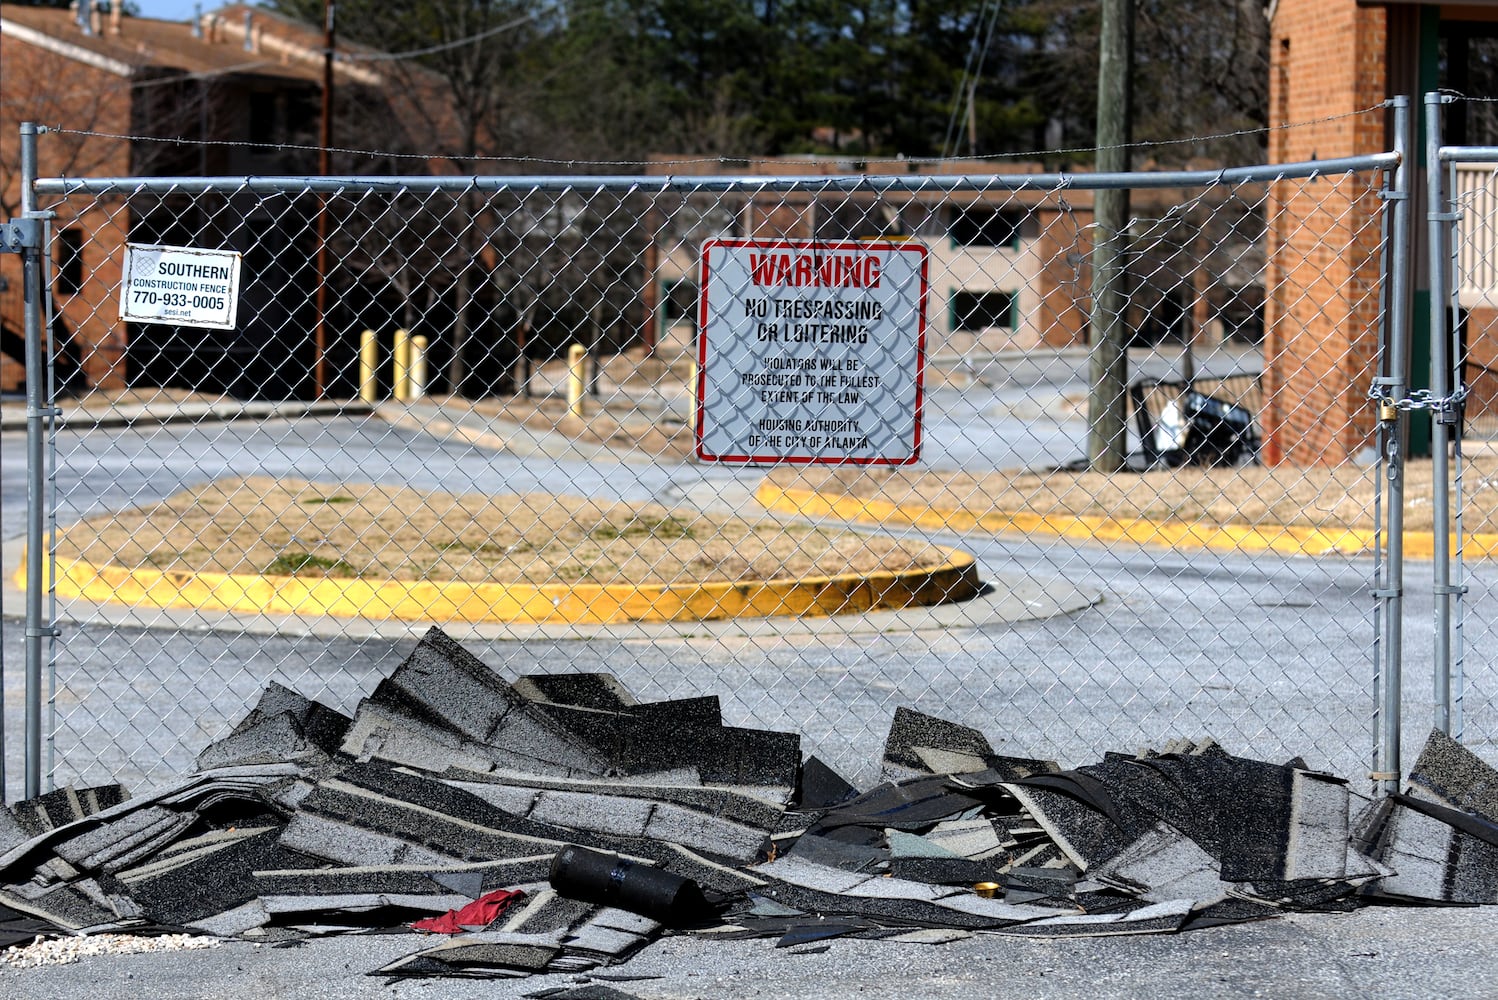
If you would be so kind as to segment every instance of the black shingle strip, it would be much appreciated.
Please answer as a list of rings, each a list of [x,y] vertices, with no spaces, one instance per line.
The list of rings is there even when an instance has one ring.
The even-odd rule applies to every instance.
[[[778,847],[779,856],[788,856],[813,863],[851,872],[867,873],[883,866],[890,860],[890,850],[876,843],[853,843],[833,837],[813,835],[800,837],[788,846]]]
[[[649,703],[611,709],[590,708],[532,702],[528,703],[530,710],[568,731],[581,744],[589,746],[608,759],[612,770],[627,774],[678,766],[679,761],[672,757],[661,757],[640,749],[658,743],[658,732],[678,727],[722,727],[721,710],[717,697],[702,697],[675,701]]]
[[[495,771],[502,759],[508,764],[513,756],[498,753],[495,749],[468,739],[453,731],[402,711],[400,706],[385,706],[367,699],[360,704],[342,747],[343,753],[360,760],[379,759],[392,763],[430,769],[452,766],[475,772]],[[572,768],[541,762],[530,762],[533,770],[543,773],[572,774]],[[589,769],[583,773],[596,774],[596,769]]]
[[[825,813],[810,828],[811,832],[825,831],[844,826],[867,826],[876,828],[923,829],[942,819],[980,810],[983,805],[982,800],[951,789],[943,776],[916,778],[898,783],[884,783]]]
[[[507,715],[522,703],[522,699],[499,676],[437,627],[433,625],[401,664],[377,686],[369,700],[401,712],[407,713],[480,743],[491,742]]]
[[[559,894],[544,882],[550,877],[550,859],[547,859],[547,869],[543,876],[543,887],[529,893],[527,899],[508,913],[498,930],[517,933],[542,933],[560,931],[565,932],[585,921],[598,907],[595,903],[570,898]]]
[[[233,765],[247,765],[278,762],[316,763],[327,760],[328,754],[307,737],[301,722],[289,711],[261,717],[254,725],[239,727],[222,739],[211,744],[199,754],[196,763],[197,770]]]
[[[538,711],[499,676],[442,631],[433,626],[401,665],[379,684],[367,702],[382,706],[396,714],[407,714],[491,749],[496,761],[514,760],[513,766],[528,768],[549,764],[564,767],[570,772],[607,773],[606,759],[584,741]],[[449,761],[431,760],[417,763],[429,770],[441,770]]]
[[[421,843],[338,818],[302,811],[293,817],[281,835],[282,845],[290,850],[335,864],[353,866],[375,866],[391,864],[416,864],[437,867],[462,862],[469,859],[455,856],[455,852],[433,849]]]
[[[1391,796],[1386,818],[1377,843],[1377,858],[1396,872],[1382,880],[1378,890],[1386,895],[1460,903],[1498,903],[1498,824],[1489,823],[1485,818],[1414,797],[1397,793]]]
[[[255,707],[224,737],[209,745],[198,757],[197,767],[200,771],[235,763],[261,763],[273,761],[312,761],[323,759],[337,751],[352,720],[347,716],[295,692],[276,682],[267,685]]]
[[[166,805],[178,810],[193,810],[205,802],[233,800],[269,805],[259,793],[278,780],[301,773],[294,765],[266,765],[258,768],[228,768],[192,776],[180,784],[140,798],[124,800],[62,827],[49,829],[0,855],[0,878],[14,877],[11,869],[25,865],[28,859],[37,864],[55,843],[81,835],[97,827],[107,825],[151,805]]]
[[[635,994],[626,992],[596,983],[590,983],[583,986],[551,989],[525,995],[536,1000],[643,1000]]]
[[[275,681],[270,681],[256,705],[233,730],[238,732],[257,724],[263,719],[280,714],[289,714],[297,721],[304,736],[312,744],[329,753],[335,752],[342,742],[346,731],[352,721],[350,717],[317,701],[309,699]]]
[[[793,807],[803,810],[818,810],[831,809],[857,797],[858,791],[855,787],[816,756],[809,756],[803,763],[798,776],[797,790],[792,801]]]
[[[449,811],[453,804],[442,792],[412,798],[339,780],[322,782],[288,826],[282,841],[290,848],[323,856],[324,845],[308,838],[304,820],[322,818],[417,848],[405,857],[389,857],[388,861],[428,862],[433,860],[468,861],[517,858],[558,850],[563,841],[506,830],[524,823],[488,807],[475,797],[468,796],[485,809],[462,808]],[[341,852],[329,859],[360,864]]]
[[[66,786],[11,805],[13,819],[29,837],[37,837],[55,829],[67,826],[93,815],[109,811],[124,802],[126,797],[122,786],[116,783],[82,788]]]
[[[1092,880],[1150,901],[1161,902],[1169,899],[1192,898],[1203,904],[1210,904],[1226,898],[1232,885],[1222,880],[1219,862],[1193,841],[1162,821],[1113,857],[1089,869],[1088,874]]]
[[[963,771],[982,771],[984,756],[994,754],[993,746],[978,730],[950,722],[904,707],[897,707],[887,736],[882,755],[884,776],[888,779],[897,780],[917,775],[956,772],[949,770],[933,770],[916,748],[936,749],[956,760],[960,758],[971,762],[972,766],[962,766]]]
[[[21,845],[33,835],[18,822],[8,806],[0,801],[0,856]],[[0,919],[3,919],[3,913],[0,913]]]
[[[195,821],[196,815],[156,806],[145,806],[108,823],[98,824],[73,837],[55,843],[51,849],[56,855],[81,868],[113,870],[129,864],[139,850],[154,851],[176,838]]]
[[[995,932],[1008,936],[1038,937],[1111,936],[1143,934],[1172,933],[1178,931],[1191,914],[1195,905],[1193,900],[1185,899],[1153,903],[1121,913],[1054,916],[1049,918],[999,929]]]
[[[245,934],[263,927],[270,921],[270,916],[257,897],[238,906],[191,921],[184,925],[189,930],[221,937],[233,937]]]
[[[625,744],[619,756],[620,767],[628,773],[687,766],[696,768],[705,783],[735,786],[755,786],[775,790],[775,800],[785,804],[794,792],[801,761],[799,734],[677,721],[666,718],[634,717],[624,729]]]
[[[1498,824],[1498,771],[1453,739],[1437,730],[1432,730],[1409,776],[1408,793],[1411,798],[1434,798],[1440,803],[1454,809],[1475,814],[1490,823]]]
[[[270,827],[233,840],[224,840],[164,861],[121,872],[114,878],[151,918],[166,924],[178,926],[238,907],[256,897],[254,870],[289,866],[285,863],[293,857],[277,841],[280,830]]]
[[[113,910],[96,904],[87,895],[70,885],[60,885],[30,898],[21,895],[11,887],[0,888],[0,905],[42,921],[69,933],[80,934],[122,929],[142,922],[137,919],[121,919]]]
[[[445,782],[499,804],[491,795],[503,795],[513,801],[533,801],[528,791],[550,790],[615,796],[678,804],[717,817],[768,831],[776,826],[785,812],[782,806],[771,804],[760,798],[724,788],[686,785],[632,783],[627,781],[604,782],[525,775],[504,776],[480,775],[449,768],[441,775]]]
[[[785,858],[757,868],[756,873],[768,880],[767,885],[756,892],[777,902],[810,913],[851,913],[903,925],[980,929],[1004,926],[1020,921],[1055,916],[1055,908],[1012,905],[1003,900],[982,898],[973,893],[904,880],[856,874]]]
[[[1014,783],[1005,786],[1041,826],[1054,845],[1078,869],[1085,872],[1093,865],[1102,863],[1120,852],[1134,839],[1102,811],[1092,808],[1081,798],[1046,787],[1035,787]]]
[[[562,952],[562,933],[532,934],[487,931],[460,935],[392,962],[370,974],[394,976],[421,976],[461,974],[466,970],[490,977],[508,971],[520,976],[543,972]]]
[[[971,861],[964,859],[951,859],[916,857],[912,858],[892,858],[889,863],[889,871],[894,877],[935,884],[966,887],[982,882],[993,881],[998,878],[998,869],[992,861]]]
[[[1348,873],[1349,824],[1349,797],[1346,781],[1325,774],[1293,768],[1290,793],[1290,807],[1286,822],[1288,834],[1280,869],[1284,880],[1315,878],[1344,878]]]
[[[410,713],[402,703],[385,704],[370,698],[361,702],[343,745],[343,752],[358,759],[378,758],[435,772],[451,766],[482,773],[502,770],[565,777],[601,776],[610,769],[606,758],[580,743],[564,741],[554,733],[543,733],[545,739],[523,740],[524,730],[536,728],[524,720],[507,731],[504,746],[476,740],[418,714]]]
[[[589,784],[530,787],[494,782],[447,782],[453,786],[467,791],[505,811],[556,826],[621,836],[649,836],[676,841],[726,857],[752,861],[779,812],[751,798],[723,794],[715,801],[707,795],[679,794],[663,789],[661,795],[650,795],[651,789],[612,789],[625,794],[612,794],[608,786]],[[747,814],[753,817],[748,823],[736,818]],[[685,798],[694,804],[689,806],[675,800]],[[699,803],[707,809],[694,808]]]
[[[269,916],[290,922],[285,918],[308,915],[323,915],[335,922],[347,923],[355,914],[382,914],[378,921],[359,920],[361,924],[378,927],[398,926],[418,916],[442,914],[470,903],[471,898],[455,893],[398,892],[392,891],[313,894],[299,893],[284,895],[262,893],[257,897]]]
[[[513,688],[518,695],[530,701],[608,711],[627,708],[637,704],[632,694],[612,674],[579,672],[577,673],[524,675],[514,683]]]
[[[390,865],[260,870],[252,873],[259,892],[268,895],[327,895],[390,892],[413,894],[447,892],[475,899],[486,892],[529,882],[543,881],[549,871],[551,854],[543,854],[527,858],[436,867],[428,865]]]
[[[1364,880],[1326,879],[1303,879],[1294,881],[1276,880],[1262,880],[1235,884],[1230,891],[1230,896],[1274,906],[1284,911],[1313,911],[1327,909],[1331,903],[1353,900]]]

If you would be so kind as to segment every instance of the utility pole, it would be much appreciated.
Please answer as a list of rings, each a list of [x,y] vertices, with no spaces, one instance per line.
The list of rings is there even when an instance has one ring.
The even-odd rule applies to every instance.
[[[328,231],[327,194],[318,195],[315,306],[316,316],[314,336],[314,399],[321,400],[327,391],[326,355],[327,351],[327,288],[328,264],[327,253]],[[324,39],[318,169],[320,177],[331,174],[330,152],[333,139],[333,81],[335,0],[324,0]]]
[[[1126,349],[1129,334],[1126,325],[1129,191],[1119,186],[1095,191],[1091,286],[1092,310],[1090,321],[1089,467],[1095,471],[1112,472],[1125,468],[1127,453],[1126,409],[1128,369]],[[1097,109],[1096,168],[1099,174],[1127,172],[1132,119],[1131,83],[1133,44],[1134,0],[1101,0],[1102,12]]]

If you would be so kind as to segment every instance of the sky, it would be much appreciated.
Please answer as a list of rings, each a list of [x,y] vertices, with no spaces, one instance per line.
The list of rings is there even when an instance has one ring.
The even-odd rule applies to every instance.
[[[195,9],[194,0],[136,0],[141,16],[145,17],[184,21],[192,17]],[[229,0],[200,0],[203,11],[209,11],[224,5]]]

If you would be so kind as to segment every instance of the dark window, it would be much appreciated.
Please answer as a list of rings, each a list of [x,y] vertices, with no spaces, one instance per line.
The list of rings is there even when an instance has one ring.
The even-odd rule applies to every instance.
[[[663,318],[668,322],[675,322],[693,317],[697,303],[697,290],[694,282],[681,280],[671,281],[662,281],[661,307]]]
[[[958,291],[952,295],[952,328],[957,331],[980,331],[991,328],[1012,328],[1014,324],[1014,294],[1006,292],[974,292]]]
[[[83,285],[83,258],[82,254],[83,234],[78,229],[66,229],[58,232],[57,286],[60,293],[73,294],[79,292]]]
[[[251,93],[249,100],[249,142],[260,144],[272,144],[278,142],[278,108],[277,95],[266,92]]]
[[[984,207],[956,209],[949,224],[949,233],[953,243],[960,246],[1005,247],[1013,248],[1018,246],[1023,213]]]

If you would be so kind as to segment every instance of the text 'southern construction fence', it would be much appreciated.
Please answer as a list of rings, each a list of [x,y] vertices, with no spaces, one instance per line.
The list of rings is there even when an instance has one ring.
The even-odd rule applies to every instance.
[[[31,507],[4,507],[6,585],[28,601],[23,663],[6,659],[7,747],[23,746],[30,782],[157,781],[178,773],[273,680],[349,709],[433,623],[509,676],[577,670],[611,672],[641,698],[718,695],[727,721],[795,730],[830,763],[863,778],[898,705],[979,728],[1000,752],[1062,760],[1210,735],[1230,749],[1392,783],[1401,743],[1428,727],[1429,588],[1406,570],[1437,555],[1430,460],[1406,442],[1433,397],[1408,391],[1415,224],[1407,101],[1394,101],[1391,152],[1337,160],[1187,173],[964,173],[973,163],[807,165],[794,177],[750,170],[620,176],[85,178],[33,176],[6,268],[29,288],[26,432],[6,424],[6,483],[17,484],[24,440]],[[1490,746],[1496,679],[1468,630],[1463,678],[1468,740]],[[1127,226],[1107,228],[1100,201],[1128,192]],[[1467,546],[1468,584],[1482,570]]]

